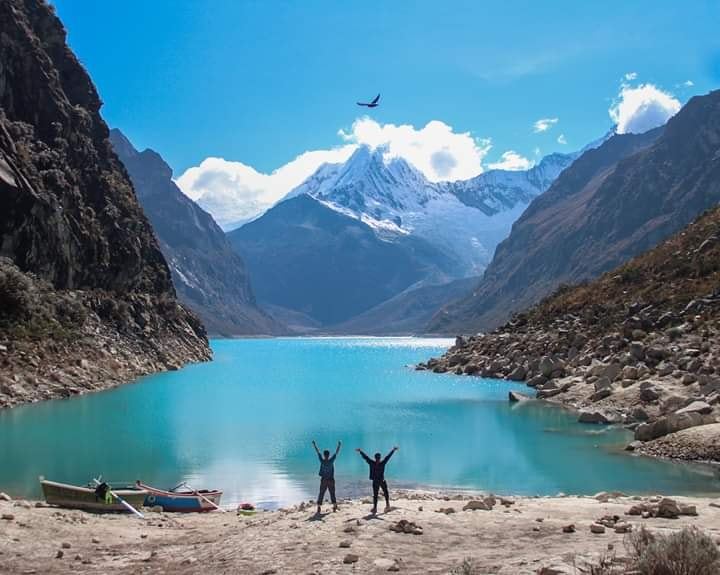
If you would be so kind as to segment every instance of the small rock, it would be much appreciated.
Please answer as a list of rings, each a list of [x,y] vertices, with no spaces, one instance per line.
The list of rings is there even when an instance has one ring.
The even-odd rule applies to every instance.
[[[351,546],[351,542],[348,540],[344,540],[339,543],[339,548],[350,548]]]
[[[100,540],[98,538],[94,537],[91,540],[91,542],[94,544],[99,544],[100,542]]]
[[[57,559],[62,559],[64,556],[64,551],[60,550],[58,550],[55,557]]]
[[[577,530],[576,529],[574,524],[568,524],[570,525],[563,526],[562,530],[564,534],[565,533],[573,533]]]
[[[697,509],[695,505],[679,504],[680,515],[693,516],[697,516],[698,514]]]
[[[472,500],[467,503],[463,508],[464,512],[465,511],[483,510],[488,511],[492,509],[492,507],[482,500]]]
[[[8,521],[11,521],[15,519],[15,518],[14,514],[10,513],[5,513],[0,516],[0,519]]]
[[[63,542],[61,545],[62,548],[65,549],[69,549],[71,548],[71,544],[68,542]]]
[[[615,525],[614,529],[615,533],[621,533],[619,534],[629,533],[632,529],[632,528],[631,524],[624,522],[620,522]]]
[[[0,492],[0,500],[5,501],[12,501],[12,498],[7,494],[3,492]]]
[[[359,556],[355,554],[348,554],[344,557],[343,562],[345,564],[353,564],[358,562],[359,560]]]
[[[590,530],[592,533],[599,534],[605,533],[606,529],[607,528],[603,525],[595,523],[594,523],[590,525]]]
[[[181,562],[181,565],[191,565],[197,562],[197,559],[194,557],[188,557]]]
[[[399,569],[397,562],[393,559],[383,558],[378,558],[373,561],[374,566],[379,569],[387,571],[398,571]]]
[[[703,401],[694,401],[684,408],[679,409],[675,412],[676,414],[693,413],[707,414],[711,413],[713,409],[711,405]]]

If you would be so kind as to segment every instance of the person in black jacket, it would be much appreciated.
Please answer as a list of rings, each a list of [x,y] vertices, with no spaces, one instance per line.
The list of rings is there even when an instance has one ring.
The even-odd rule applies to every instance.
[[[388,488],[384,474],[386,465],[392,456],[399,448],[396,445],[383,459],[380,453],[375,453],[372,460],[362,449],[358,448],[356,450],[369,465],[369,477],[372,482],[373,494],[373,506],[372,513],[376,515],[377,511],[378,498],[379,490],[382,489],[386,504],[385,512],[390,511],[390,501]]]

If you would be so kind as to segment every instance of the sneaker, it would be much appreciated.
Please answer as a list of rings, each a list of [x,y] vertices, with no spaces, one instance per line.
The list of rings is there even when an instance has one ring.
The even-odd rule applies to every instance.
[[[372,508],[371,513],[374,515],[378,514],[377,513],[377,508]]]
[[[389,506],[390,505],[386,506],[384,511],[386,512],[384,513],[387,513],[391,511],[391,507]]]

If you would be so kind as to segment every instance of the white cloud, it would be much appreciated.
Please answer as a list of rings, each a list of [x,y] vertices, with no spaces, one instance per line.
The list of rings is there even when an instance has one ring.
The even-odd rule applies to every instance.
[[[555,117],[551,118],[543,118],[536,121],[533,126],[533,132],[538,133],[544,132],[548,130],[553,126],[558,123],[559,119],[560,118]]]
[[[187,170],[175,181],[181,190],[213,215],[218,224],[225,228],[231,228],[258,215],[283,197],[289,191],[300,184],[324,163],[337,163],[346,161],[355,149],[353,145],[345,145],[336,149],[305,152],[290,162],[269,174],[259,172],[250,166],[241,163],[213,157],[206,158],[200,165]]]
[[[651,84],[642,84],[637,87],[623,85],[617,100],[608,111],[611,118],[617,126],[617,133],[642,133],[663,124],[680,110],[682,104],[669,93],[663,91]]]
[[[487,165],[491,169],[516,170],[527,170],[533,166],[533,162],[512,150],[508,150],[502,154],[500,161]]]
[[[482,162],[491,147],[490,141],[477,139],[467,132],[460,133],[454,132],[452,127],[440,121],[434,120],[427,123],[423,128],[417,129],[411,125],[380,124],[369,118],[361,118],[354,122],[350,131],[339,130],[338,134],[347,143],[366,145],[372,148],[383,146],[387,148],[386,158],[402,157],[416,167],[431,181],[468,179],[482,173]]]
[[[686,87],[692,87],[694,86],[694,82],[691,80],[687,80],[682,84]]]
[[[468,179],[483,172],[482,162],[491,147],[490,140],[475,139],[470,133],[456,133],[451,126],[436,120],[419,129],[409,125],[380,124],[369,118],[360,118],[354,122],[349,131],[340,130],[338,134],[344,143],[335,149],[308,151],[269,174],[260,172],[243,163],[214,157],[207,158],[198,165],[185,171],[176,181],[181,190],[208,211],[223,228],[230,229],[261,214],[309,177],[324,163],[343,163],[359,145],[366,145],[372,148],[382,146],[386,148],[386,158],[402,157],[416,167],[431,181]]]
[[[560,134],[557,139],[557,143],[562,145],[566,145],[568,143],[564,134]]]
[[[632,81],[636,79],[637,79],[638,75],[637,72],[629,72],[624,75],[625,80],[628,81]]]

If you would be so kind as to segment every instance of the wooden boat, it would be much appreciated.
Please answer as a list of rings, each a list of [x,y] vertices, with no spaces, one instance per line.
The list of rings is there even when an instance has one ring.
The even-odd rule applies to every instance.
[[[164,490],[152,487],[137,480],[136,487],[147,492],[144,504],[146,507],[161,506],[165,512],[201,512],[212,511],[218,508],[223,492],[219,490],[189,490],[185,484],[181,484],[172,490]],[[185,485],[184,491],[179,489]]]
[[[127,514],[128,510],[116,497],[101,497],[93,487],[83,487],[46,480],[41,477],[40,482],[45,499],[48,504],[66,508],[80,509],[88,511],[104,513],[113,512],[123,512]],[[135,509],[141,508],[147,495],[147,491],[133,487],[126,487],[112,490],[115,493]]]

